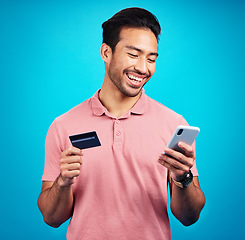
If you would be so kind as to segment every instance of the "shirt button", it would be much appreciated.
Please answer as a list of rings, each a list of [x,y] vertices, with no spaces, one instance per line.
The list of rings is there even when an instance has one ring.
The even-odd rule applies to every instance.
[[[120,122],[120,120],[116,120],[116,123],[119,124]]]
[[[119,131],[115,134],[118,136],[122,135],[121,134],[121,132]]]

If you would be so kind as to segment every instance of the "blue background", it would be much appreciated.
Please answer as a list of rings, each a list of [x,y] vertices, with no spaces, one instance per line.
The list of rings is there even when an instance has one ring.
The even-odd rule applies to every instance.
[[[236,0],[213,1],[147,0],[104,1],[16,1],[10,0],[0,2],[0,23],[1,27],[0,50],[1,108],[1,172],[0,177],[1,187],[0,210],[1,216],[0,221],[1,239],[65,239],[67,223],[55,230],[44,223],[37,206],[37,199],[41,189],[41,180],[44,164],[44,141],[49,126],[56,117],[93,95],[102,85],[104,73],[104,65],[100,57],[100,47],[102,39],[101,24],[122,8],[134,6],[143,7],[151,11],[158,17],[163,31],[160,41],[156,73],[145,88],[147,94],[185,117],[189,123],[200,127],[201,131],[197,139],[197,165],[199,170],[201,186],[206,196],[206,205],[197,223],[189,227],[184,227],[170,214],[172,233],[172,239],[243,239],[244,208],[244,174],[245,162],[243,149],[244,129],[245,82],[244,71],[245,41],[245,2]]]

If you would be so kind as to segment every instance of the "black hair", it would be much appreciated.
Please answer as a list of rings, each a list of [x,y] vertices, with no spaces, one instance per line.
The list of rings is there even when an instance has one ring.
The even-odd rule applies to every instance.
[[[113,52],[114,52],[115,48],[117,44],[120,40],[120,33],[122,29],[122,28],[127,27],[147,29],[150,29],[154,34],[158,42],[159,40],[159,35],[161,32],[161,28],[159,23],[155,15],[154,15],[150,12],[142,8],[134,7],[130,8],[127,8],[120,11],[108,20],[106,21],[102,24],[103,32],[103,43],[105,43],[110,46]]]

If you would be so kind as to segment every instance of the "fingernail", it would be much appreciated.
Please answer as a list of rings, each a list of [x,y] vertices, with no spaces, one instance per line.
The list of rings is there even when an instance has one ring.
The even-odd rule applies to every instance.
[[[163,151],[166,153],[170,153],[171,150],[168,148],[167,148]]]

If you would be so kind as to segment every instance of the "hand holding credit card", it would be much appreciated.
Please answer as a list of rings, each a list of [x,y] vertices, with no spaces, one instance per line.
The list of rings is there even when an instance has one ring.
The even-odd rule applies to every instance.
[[[93,132],[89,132],[76,135],[69,136],[71,142],[73,146],[78,148],[81,149],[91,148],[94,147],[101,146],[101,144],[98,137],[96,132],[94,130]]]

